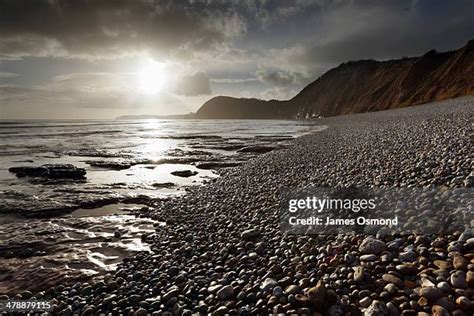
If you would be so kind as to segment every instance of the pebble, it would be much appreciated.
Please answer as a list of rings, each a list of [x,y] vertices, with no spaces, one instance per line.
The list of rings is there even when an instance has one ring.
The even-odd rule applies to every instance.
[[[313,287],[308,290],[307,293],[308,300],[313,304],[316,309],[320,309],[320,308],[326,301],[327,295],[327,291],[325,285],[322,281],[318,281],[318,283]]]
[[[448,283],[446,282],[441,282],[437,284],[437,287],[442,291],[445,293],[449,293],[451,290],[451,289]]]
[[[381,316],[386,315],[388,314],[388,310],[386,306],[383,302],[376,300],[374,300],[369,307],[365,310],[364,315],[367,316]]]
[[[412,251],[407,251],[409,252],[403,252],[399,254],[399,257],[400,261],[405,262],[413,262],[417,260],[418,255]]]
[[[392,236],[393,232],[392,231],[389,227],[385,226],[378,230],[376,235],[376,239],[382,240],[386,240],[387,239],[391,236]]]
[[[378,256],[377,256],[373,254],[366,254],[368,255],[364,255],[360,256],[360,260],[364,262],[370,262],[377,261],[379,259]]]
[[[132,315],[137,316],[144,316],[148,315],[147,310],[143,308],[140,308]]]
[[[395,284],[391,283],[387,284],[384,288],[385,291],[390,294],[395,294],[397,292],[397,288]]]
[[[364,308],[365,308],[369,307],[372,302],[372,299],[370,297],[366,297],[364,298],[359,301],[359,305]]]
[[[400,315],[400,311],[398,307],[392,302],[388,302],[386,306],[387,306],[388,314],[390,316],[396,316]]]
[[[474,287],[474,271],[468,271],[466,274],[466,282],[470,287]]]
[[[432,308],[432,312],[433,316],[450,316],[450,313],[443,307],[439,305],[434,305]]]
[[[252,240],[258,238],[260,235],[260,231],[257,229],[250,229],[243,231],[241,234],[241,238],[245,240]]]
[[[222,287],[217,293],[217,297],[221,300],[226,300],[230,298],[234,295],[234,288],[230,285],[229,285]]]
[[[365,271],[364,267],[362,266],[356,266],[358,267],[354,267],[354,276],[353,274],[354,281],[359,282],[363,280],[364,279]]]
[[[450,262],[442,260],[435,260],[434,263],[439,269],[444,270],[450,270],[452,268],[452,264]]]
[[[405,264],[398,265],[396,266],[396,270],[402,274],[405,275],[413,275],[417,274],[418,270],[418,268],[416,264],[410,263],[403,263]]]
[[[465,296],[461,296],[456,299],[456,306],[462,310],[467,311],[471,310],[474,306],[472,302],[466,297]]]
[[[280,286],[276,286],[273,288],[273,292],[272,292],[274,296],[278,298],[282,296],[283,296],[284,292],[282,288]]]
[[[372,237],[366,237],[362,242],[359,247],[359,251],[364,254],[370,254],[377,255],[379,254],[386,249],[386,245],[383,241],[376,239]]]
[[[296,285],[292,285],[288,286],[285,290],[285,293],[288,294],[294,294],[300,291],[300,287]]]
[[[434,302],[443,296],[443,292],[439,289],[435,287],[422,287],[420,291],[420,295],[425,298],[430,302]]]
[[[226,306],[222,306],[218,308],[211,314],[214,316],[224,316],[229,314],[229,310]]]
[[[391,283],[395,285],[400,288],[403,288],[404,283],[400,278],[395,276],[391,274],[384,274],[381,279],[388,283]]]
[[[207,288],[207,291],[211,294],[216,294],[222,287],[222,285],[218,284],[216,285],[214,285]]]
[[[421,286],[424,287],[434,287],[435,285],[432,281],[426,278],[422,278],[421,281]]]
[[[469,263],[467,259],[463,256],[455,256],[453,260],[453,265],[455,269],[466,270]]]
[[[466,273],[458,270],[459,271],[456,271],[451,275],[450,280],[451,283],[454,288],[462,289],[466,289],[468,286],[467,282],[466,281]]]
[[[179,292],[179,289],[175,286],[174,286],[168,290],[162,297],[163,301],[166,302],[173,297],[177,296]]]
[[[278,282],[275,280],[270,278],[266,278],[262,284],[261,283],[260,289],[264,291],[272,290],[274,287],[278,285]]]

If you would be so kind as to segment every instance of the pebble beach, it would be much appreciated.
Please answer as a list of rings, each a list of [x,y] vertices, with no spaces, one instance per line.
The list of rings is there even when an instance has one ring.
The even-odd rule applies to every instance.
[[[149,244],[149,251],[141,251],[117,264],[116,270],[95,281],[58,285],[37,293],[28,291],[18,294],[14,298],[50,300],[53,304],[53,314],[172,315],[209,314],[214,315],[258,315],[281,314],[325,315],[472,315],[474,311],[474,232],[468,216],[474,212],[470,195],[474,183],[472,141],[472,126],[474,97],[466,97],[441,102],[393,110],[318,119],[318,125],[326,125],[326,129],[297,138],[287,147],[258,156],[238,166],[219,170],[220,176],[203,185],[187,188],[185,195],[151,201],[148,208],[134,211],[135,216],[163,223],[142,235],[140,239]],[[425,235],[408,231],[391,234],[381,230],[373,234],[359,233],[333,234],[286,234],[280,227],[280,193],[283,188],[301,188],[310,185],[318,187],[415,188],[461,189],[468,204],[461,210],[466,216],[466,228],[447,234]]]

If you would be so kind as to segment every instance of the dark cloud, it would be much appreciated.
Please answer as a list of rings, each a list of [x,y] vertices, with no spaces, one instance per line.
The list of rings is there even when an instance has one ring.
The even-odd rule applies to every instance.
[[[187,59],[203,53],[207,56],[234,46],[240,46],[247,50],[255,49],[261,53],[270,48],[288,48],[298,44],[307,47],[304,54],[295,56],[295,63],[333,63],[359,58],[380,58],[412,54],[435,47],[441,49],[457,46],[472,36],[474,2],[469,0],[441,1],[437,0],[357,1],[302,0],[292,1],[265,1],[245,0],[239,1],[185,0],[181,1],[159,0],[0,0],[0,58],[15,58],[25,56],[52,56],[98,58],[110,58],[143,52],[164,58]]]
[[[170,0],[17,0],[0,0],[0,58],[15,58],[25,56],[50,56],[100,58],[116,57],[146,51],[155,55],[188,58],[199,52],[208,52],[213,53],[232,44],[232,40],[247,33],[257,34],[260,29],[270,29],[274,25],[278,25],[296,18],[309,11],[313,13],[319,6],[318,2],[301,0],[293,1],[280,0],[264,1],[246,0],[234,1],[192,0],[174,1]]]
[[[245,27],[236,14],[219,6],[209,7],[200,2],[174,1],[119,0],[115,1],[103,0],[88,1],[84,0],[59,0],[55,1],[39,0],[34,1],[22,0],[0,0],[0,53],[5,57],[36,55],[45,56],[80,56],[98,58],[124,55],[144,51],[148,51],[159,55],[180,54],[183,49],[188,55],[194,51],[205,50],[220,45],[244,31]]]
[[[294,50],[286,56],[289,63],[300,64],[311,68],[324,66],[331,67],[337,64],[351,60],[366,59],[386,59],[399,58],[403,56],[418,56],[432,49],[443,51],[459,48],[474,37],[474,2],[462,0],[446,1],[433,1],[421,0],[419,1],[355,1],[350,5],[333,7],[321,19],[321,25],[317,33],[319,38],[312,42],[303,43],[300,50]]]

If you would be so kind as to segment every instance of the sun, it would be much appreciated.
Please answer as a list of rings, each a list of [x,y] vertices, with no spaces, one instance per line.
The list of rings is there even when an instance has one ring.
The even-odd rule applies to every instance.
[[[138,75],[138,89],[140,93],[147,94],[155,94],[159,92],[163,89],[165,84],[167,80],[167,76],[166,72],[165,65],[162,63],[157,62],[151,59],[146,59],[141,62],[141,66]]]

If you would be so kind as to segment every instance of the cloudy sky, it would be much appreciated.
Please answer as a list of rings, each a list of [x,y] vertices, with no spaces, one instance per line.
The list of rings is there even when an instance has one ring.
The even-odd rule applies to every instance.
[[[335,0],[228,1],[198,0],[179,1],[145,0],[0,0],[0,119],[38,118],[111,118],[126,114],[174,114],[194,111],[206,100],[217,95],[271,99],[290,99],[307,84],[329,69],[345,61],[370,58],[380,60],[419,55],[433,48],[442,51],[459,48],[474,37],[474,0],[355,1]]]

